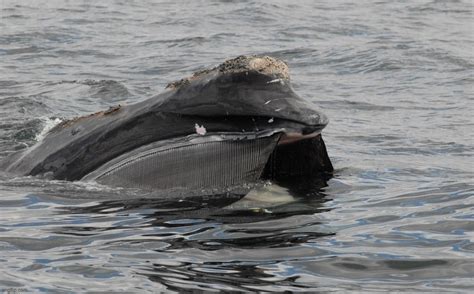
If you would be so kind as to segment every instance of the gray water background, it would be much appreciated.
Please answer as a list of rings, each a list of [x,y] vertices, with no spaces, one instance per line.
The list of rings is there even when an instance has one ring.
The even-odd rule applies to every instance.
[[[133,193],[91,184],[41,180],[0,175],[0,291],[14,288],[37,292],[73,293],[84,291],[164,292],[235,291],[347,291],[472,292],[474,287],[473,74],[473,1],[97,1],[0,1],[0,157],[33,144],[40,133],[57,118],[66,118],[102,110],[117,104],[130,104],[160,93],[167,83],[240,54],[267,54],[288,61],[295,91],[321,108],[331,120],[323,134],[336,170],[334,176],[322,190],[303,189],[292,202],[255,208],[227,209],[211,201],[165,200],[151,197],[134,201]],[[268,184],[262,194],[289,199],[293,192]]]

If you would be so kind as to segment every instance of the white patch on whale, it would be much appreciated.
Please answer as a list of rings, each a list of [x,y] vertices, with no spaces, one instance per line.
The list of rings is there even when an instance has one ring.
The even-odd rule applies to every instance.
[[[274,79],[267,82],[267,84],[275,83],[279,83],[278,82],[283,85],[284,83],[283,79],[277,78],[278,79]]]
[[[199,126],[196,122],[195,125],[195,129],[197,134],[200,135],[205,135],[207,132],[206,127],[205,129],[204,125]]]

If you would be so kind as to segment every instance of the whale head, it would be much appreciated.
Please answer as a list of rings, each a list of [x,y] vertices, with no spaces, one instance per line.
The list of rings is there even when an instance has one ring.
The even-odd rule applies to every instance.
[[[44,176],[53,179],[95,181],[108,185],[156,190],[180,187],[191,188],[223,188],[263,179],[284,180],[290,177],[312,176],[333,171],[320,133],[328,122],[327,117],[311,103],[297,95],[292,88],[287,64],[280,60],[267,56],[239,56],[214,67],[196,72],[191,76],[169,84],[165,92],[138,103],[114,108],[94,114],[65,121],[54,128],[36,145],[7,159],[2,165],[7,171],[23,175]]]

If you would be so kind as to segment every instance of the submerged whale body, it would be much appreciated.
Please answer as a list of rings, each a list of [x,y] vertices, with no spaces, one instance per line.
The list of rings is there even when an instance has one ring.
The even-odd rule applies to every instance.
[[[194,188],[221,188],[266,179],[282,181],[288,178],[306,176],[315,177],[332,171],[332,166],[320,133],[329,120],[312,105],[296,95],[292,89],[287,65],[283,61],[267,56],[241,56],[227,61],[218,66],[195,73],[190,77],[169,84],[165,92],[142,102],[131,105],[114,107],[108,110],[62,122],[51,130],[40,142],[30,148],[8,157],[0,164],[3,169],[13,174],[38,176],[62,180],[92,180],[108,185],[156,190],[179,187]]]

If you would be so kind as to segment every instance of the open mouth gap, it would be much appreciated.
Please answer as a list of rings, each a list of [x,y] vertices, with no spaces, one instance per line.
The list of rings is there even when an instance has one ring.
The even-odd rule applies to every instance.
[[[238,125],[241,130],[242,128],[242,135],[246,136],[253,133],[259,137],[263,134],[268,133],[281,133],[282,135],[277,145],[294,143],[302,140],[314,138],[320,134],[325,125],[307,125],[298,121],[278,117],[262,116],[248,116],[230,115],[228,116],[220,116],[212,118],[197,116],[194,117],[198,125],[202,125],[205,126],[215,121],[226,122],[232,122],[233,125]],[[238,134],[239,132],[222,132],[223,134],[228,133]]]
[[[316,132],[312,132],[314,133],[305,134],[296,132],[283,132],[283,133],[279,140],[278,145],[283,145],[295,143],[302,140],[314,138],[319,135],[320,135],[320,131]]]

